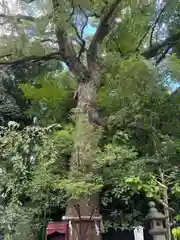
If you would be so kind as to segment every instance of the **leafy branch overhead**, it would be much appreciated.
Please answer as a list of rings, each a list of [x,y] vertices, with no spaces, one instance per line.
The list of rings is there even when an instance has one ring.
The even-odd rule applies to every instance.
[[[123,30],[123,18],[132,17],[135,11],[140,8],[149,15],[154,3],[150,1],[149,6],[135,4],[123,0],[105,1],[94,3],[88,1],[88,4],[84,4],[79,1],[72,0],[65,3],[62,8],[63,1],[52,0],[52,11],[37,17],[20,14],[14,15],[1,13],[0,16],[3,24],[7,24],[18,25],[18,35],[22,38],[26,33],[29,38],[29,33],[22,31],[23,27],[29,24],[28,31],[32,30],[33,38],[37,40],[28,41],[28,44],[38,40],[39,46],[44,49],[44,53],[39,56],[31,55],[31,51],[27,54],[23,53],[19,54],[19,58],[14,57],[13,53],[7,54],[2,54],[0,58],[0,65],[14,65],[25,62],[32,61],[36,62],[43,61],[47,61],[51,59],[58,59],[66,64],[71,72],[80,80],[87,79],[92,75],[91,70],[96,62],[97,63],[104,52],[108,53],[106,48],[102,48],[104,40],[108,37],[112,30],[118,31],[117,34]],[[158,13],[152,14],[151,20],[153,24],[147,23],[150,24],[144,27],[149,30],[148,31],[144,29],[144,33],[133,52],[131,54],[138,54],[147,59],[156,58],[156,64],[160,63],[169,52],[171,48],[179,43],[180,35],[180,31],[172,32],[167,32],[166,37],[161,40],[161,39],[152,40],[154,33],[158,28],[167,11],[170,4],[166,4],[168,5],[162,6]],[[85,35],[85,28],[91,27],[91,25],[95,25],[96,30],[91,39]],[[37,35],[37,23],[45,22],[45,18],[47,22],[43,33]],[[52,38],[47,39],[47,26],[50,26]],[[122,41],[125,36],[120,33],[120,40]],[[125,60],[129,55],[123,54]],[[37,1],[31,1],[31,4],[35,4]],[[150,40],[146,41],[149,36]],[[127,10],[129,6],[130,11]],[[56,51],[53,50],[55,46]],[[120,54],[118,58],[122,57]]]

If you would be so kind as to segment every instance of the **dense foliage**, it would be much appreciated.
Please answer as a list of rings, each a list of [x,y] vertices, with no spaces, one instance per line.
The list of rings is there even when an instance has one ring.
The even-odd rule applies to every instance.
[[[147,200],[154,199],[159,205],[160,209],[169,211],[169,220],[172,221],[179,212],[180,182],[179,170],[180,144],[180,129],[179,125],[180,105],[179,89],[173,92],[170,88],[179,82],[179,3],[175,0],[166,2],[152,1],[119,1],[116,15],[108,18],[108,22],[101,24],[113,1],[33,1],[29,4],[24,0],[16,7],[20,14],[16,14],[13,10],[0,15],[4,27],[0,45],[2,73],[0,83],[0,153],[0,186],[1,198],[0,217],[1,227],[7,239],[35,239],[44,237],[44,230],[49,220],[60,220],[68,199],[77,200],[91,195],[95,192],[100,193],[100,209],[104,217],[104,227],[115,227],[128,228],[143,222],[146,212]],[[88,55],[94,64],[92,69],[96,69],[97,62],[101,70],[94,72],[100,82],[97,93],[97,111],[105,123],[102,127],[77,121],[77,99],[73,98],[74,92],[84,78],[88,78],[90,72],[87,61]],[[92,27],[98,29],[94,36],[88,33]],[[78,154],[83,152],[85,164],[81,164],[81,159]],[[97,46],[92,43],[99,41]],[[101,36],[97,35],[99,30]]]

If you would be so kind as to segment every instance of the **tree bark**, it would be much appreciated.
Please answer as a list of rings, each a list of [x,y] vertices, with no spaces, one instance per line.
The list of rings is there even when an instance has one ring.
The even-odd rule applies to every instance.
[[[171,235],[170,220],[169,208],[168,197],[168,187],[164,187],[163,190],[163,202],[165,203],[164,208],[164,214],[167,218],[165,220],[166,235],[166,239],[169,240],[171,240]],[[160,173],[161,181],[164,186],[166,186],[166,182],[165,180],[163,171],[160,168]]]
[[[92,163],[93,154],[93,150],[97,148],[96,143],[97,145],[98,140],[94,136],[96,126],[89,123],[89,114],[95,110],[96,99],[97,91],[97,86],[93,78],[84,82],[79,82],[77,93],[78,92],[77,106],[75,110],[76,132],[74,151],[71,161],[71,167],[70,176],[75,172],[80,171],[85,177],[88,172],[93,172]],[[100,240],[101,236],[99,232],[100,230],[100,221],[95,221],[94,218],[99,216],[99,205],[98,193],[95,193],[89,198],[86,196],[78,200],[70,200],[67,205],[66,212],[66,218],[70,217],[77,218],[76,221],[72,219],[70,222],[71,224],[69,231],[69,240]],[[85,220],[83,219],[89,216],[89,220]]]
[[[171,240],[171,232],[170,223],[169,208],[167,207],[168,205],[168,198],[167,189],[164,189],[164,201],[167,206],[164,206],[164,212],[165,216],[167,216],[166,220],[165,218],[165,222],[166,232],[167,240]]]

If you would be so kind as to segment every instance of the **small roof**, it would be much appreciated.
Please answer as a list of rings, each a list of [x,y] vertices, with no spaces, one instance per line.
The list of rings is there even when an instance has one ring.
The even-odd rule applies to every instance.
[[[68,230],[68,225],[67,223],[57,222],[50,222],[47,227],[46,232],[47,235],[50,235],[56,232],[64,234],[66,234]]]
[[[146,217],[147,220],[164,220],[166,217],[163,213],[159,212],[158,211],[155,206],[155,203],[153,202],[149,202],[149,204],[148,204],[150,208],[149,212]]]

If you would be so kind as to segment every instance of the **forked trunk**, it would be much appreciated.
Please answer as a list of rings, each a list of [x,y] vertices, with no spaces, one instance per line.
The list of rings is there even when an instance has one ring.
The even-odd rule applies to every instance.
[[[94,139],[94,126],[89,123],[89,116],[95,109],[96,98],[97,88],[93,81],[87,81],[89,82],[79,84],[78,93],[78,101],[76,110],[75,114],[76,122],[76,132],[75,147],[71,162],[71,172],[76,171],[80,171],[85,176],[89,172],[93,172],[92,165],[92,152],[96,144],[96,139]],[[69,240],[101,240],[100,228],[101,218],[99,214],[99,205],[98,193],[93,193],[95,194],[88,199],[85,195],[82,199],[69,201],[67,206],[65,218],[69,221]]]

